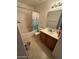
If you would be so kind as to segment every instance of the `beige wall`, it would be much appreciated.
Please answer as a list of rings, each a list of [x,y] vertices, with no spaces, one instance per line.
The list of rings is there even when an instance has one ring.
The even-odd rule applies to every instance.
[[[26,5],[20,2],[17,2],[17,20],[21,22],[22,23],[18,23],[18,26],[21,33],[22,34],[26,33],[32,30],[32,11],[35,9],[33,7]]]
[[[34,8],[40,12],[40,17],[39,15],[40,19],[40,23],[41,22],[40,26],[44,28],[46,27],[46,22],[48,10],[50,10],[52,5],[55,1],[60,1],[58,0],[47,0],[47,1],[40,5]]]
[[[35,10],[34,7],[28,5],[20,2],[17,2],[17,20],[21,22],[22,23],[19,23],[17,24],[21,34],[23,41],[27,35],[33,35],[32,31],[31,33],[32,29],[32,13],[35,12],[39,12],[37,11],[39,10]],[[40,13],[36,13],[38,14]],[[35,15],[36,17],[36,14]]]
[[[34,9],[33,7],[23,3],[19,2],[17,2],[17,6],[23,7],[31,10],[35,10]]]

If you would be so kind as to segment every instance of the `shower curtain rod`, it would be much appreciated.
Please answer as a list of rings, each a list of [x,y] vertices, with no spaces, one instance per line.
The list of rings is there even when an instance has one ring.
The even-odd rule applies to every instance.
[[[19,8],[26,9],[34,11],[34,10],[27,8],[22,7],[18,6],[17,7]]]
[[[23,8],[25,7],[16,6],[19,8],[25,9],[38,12],[40,11],[30,9],[28,8]]]

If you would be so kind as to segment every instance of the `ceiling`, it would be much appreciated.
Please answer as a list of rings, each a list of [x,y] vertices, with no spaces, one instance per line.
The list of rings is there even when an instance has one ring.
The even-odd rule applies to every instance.
[[[48,0],[16,0],[19,2],[23,2],[21,3],[27,4],[34,7]]]

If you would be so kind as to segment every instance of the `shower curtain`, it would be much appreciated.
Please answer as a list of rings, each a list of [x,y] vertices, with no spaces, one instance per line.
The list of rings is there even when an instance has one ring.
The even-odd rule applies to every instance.
[[[37,12],[32,12],[32,30],[37,32],[38,30],[39,32],[39,13]]]
[[[33,30],[38,31],[39,31],[39,22],[37,18],[35,19],[33,19],[32,24],[32,30],[35,31]]]

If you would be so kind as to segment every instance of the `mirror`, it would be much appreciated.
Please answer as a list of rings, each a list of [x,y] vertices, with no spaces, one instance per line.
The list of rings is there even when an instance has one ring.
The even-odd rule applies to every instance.
[[[61,24],[62,22],[61,23],[62,19],[62,15],[60,14],[62,14],[62,10],[58,10],[56,11],[49,11],[47,15],[47,25],[45,25],[49,28],[53,28],[54,29],[58,28]]]

